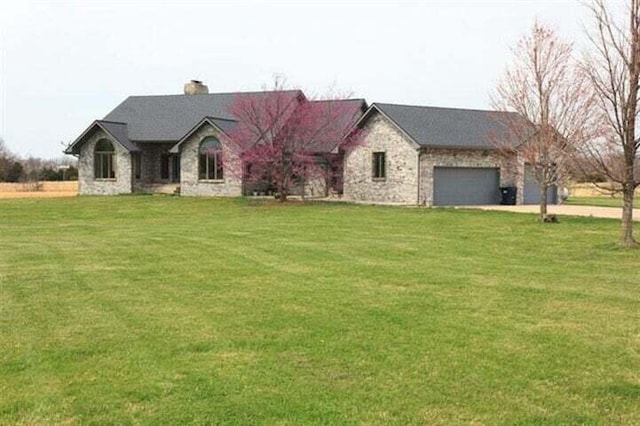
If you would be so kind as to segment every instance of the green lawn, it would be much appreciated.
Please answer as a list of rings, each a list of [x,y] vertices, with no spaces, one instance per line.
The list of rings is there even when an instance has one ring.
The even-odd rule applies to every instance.
[[[332,204],[251,205],[248,201],[151,196],[0,200],[0,423],[5,424],[395,424],[522,424],[640,424],[640,250],[617,249],[618,221],[563,217],[560,224],[542,225],[531,215],[497,212],[379,207]]]
[[[598,206],[605,207],[622,207],[623,201],[619,196],[614,197],[608,196],[598,196],[594,197],[569,197],[563,204],[576,205]],[[637,196],[634,200],[634,208],[640,208],[640,200]]]

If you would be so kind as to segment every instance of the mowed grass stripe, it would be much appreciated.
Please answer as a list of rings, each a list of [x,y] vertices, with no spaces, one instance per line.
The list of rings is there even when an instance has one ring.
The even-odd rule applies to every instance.
[[[200,198],[126,196],[0,201],[1,329],[4,348],[0,357],[0,423],[143,424],[217,423],[461,424],[587,424],[640,422],[640,281],[637,274],[640,252],[616,249],[617,221],[565,217],[559,225],[538,225],[533,215],[458,210],[397,208],[331,204],[276,204]]]

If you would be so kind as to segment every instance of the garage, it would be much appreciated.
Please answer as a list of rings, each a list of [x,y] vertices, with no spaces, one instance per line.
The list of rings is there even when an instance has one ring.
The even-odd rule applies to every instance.
[[[532,166],[526,164],[525,169],[525,174],[524,185],[523,200],[524,204],[540,204],[540,186],[535,177],[535,174]],[[553,186],[547,189],[547,204],[556,204],[557,200],[557,186]]]
[[[475,168],[453,167],[435,167],[433,176],[434,188],[434,205],[482,205],[499,204],[500,198],[499,186],[500,178],[499,168]]]

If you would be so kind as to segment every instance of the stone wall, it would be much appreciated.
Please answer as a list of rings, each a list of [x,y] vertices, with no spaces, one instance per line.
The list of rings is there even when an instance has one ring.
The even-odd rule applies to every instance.
[[[363,143],[347,151],[344,160],[344,193],[343,198],[347,200],[385,203],[418,204],[418,150],[413,142],[384,117],[375,111],[374,115],[368,119],[363,129]],[[382,180],[375,180],[372,175],[372,156],[374,152],[386,152],[386,178]]]
[[[113,140],[101,129],[97,129],[86,141],[81,148],[78,163],[79,176],[78,177],[78,193],[82,195],[110,195],[128,193],[132,193],[132,155],[123,147],[117,142]],[[113,145],[116,153],[115,166],[115,179],[94,179],[94,150],[96,143],[101,139],[108,139]]]
[[[242,171],[241,162],[235,151],[225,142],[226,138],[210,125],[205,123],[186,140],[182,143],[180,151],[181,170],[180,191],[181,195],[231,196],[242,196]],[[212,135],[219,139],[222,145],[223,155],[223,180],[199,180],[199,147],[203,139]]]
[[[519,153],[510,158],[505,162],[503,162],[503,168],[506,170],[508,179],[501,180],[501,186],[512,186],[514,181],[517,189],[517,197],[516,204],[520,205],[524,203],[524,193],[525,171],[525,160]]]
[[[433,205],[433,173],[434,167],[476,167],[481,168],[496,167],[500,169],[500,186],[516,186],[518,190],[518,204],[522,204],[522,195],[524,184],[524,162],[514,155],[507,157],[493,150],[469,150],[457,149],[423,148],[420,153],[420,204],[428,206]]]
[[[308,166],[308,173],[303,182],[297,185],[293,185],[291,189],[291,195],[303,196],[305,198],[322,198],[327,196],[329,188],[327,184],[328,174],[327,168],[330,167],[321,159],[317,159],[318,163]]]
[[[317,174],[309,177],[304,183],[304,196],[307,198],[320,198],[328,196],[328,188],[326,178],[323,174]]]

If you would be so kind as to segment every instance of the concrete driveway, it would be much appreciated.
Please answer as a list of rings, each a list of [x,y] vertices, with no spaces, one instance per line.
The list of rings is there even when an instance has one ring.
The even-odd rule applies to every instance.
[[[570,205],[548,205],[548,213],[552,214],[572,216],[588,216],[602,218],[621,219],[621,208],[607,207],[584,206]],[[524,213],[539,213],[539,205],[519,205],[515,206],[499,205],[484,205],[482,206],[465,206],[459,208],[505,211]],[[634,209],[633,217],[634,221],[640,221],[640,209]]]

